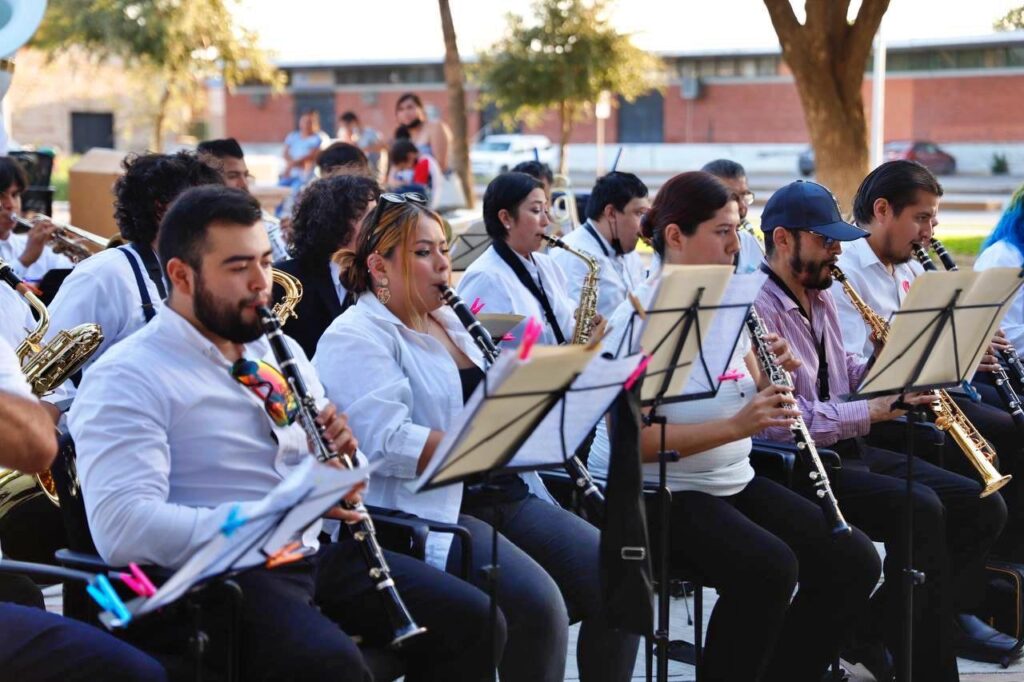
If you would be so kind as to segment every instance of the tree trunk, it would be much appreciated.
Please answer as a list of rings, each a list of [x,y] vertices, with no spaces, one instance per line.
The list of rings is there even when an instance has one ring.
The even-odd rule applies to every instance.
[[[456,35],[448,0],[438,0],[445,46],[445,59],[444,68],[446,84],[449,95],[449,108],[453,137],[453,168],[460,178],[464,188],[468,208],[474,208],[475,198],[473,190],[473,180],[469,158],[468,127],[463,70],[458,50]]]
[[[170,88],[168,83],[161,95],[154,121],[154,139],[153,152],[161,153],[163,149],[163,138],[167,109],[171,96]]]
[[[847,20],[850,0],[805,0],[806,18],[804,25],[797,21],[790,0],[764,0],[781,45],[783,58],[793,74],[815,156],[818,180],[835,194],[845,214],[851,211],[853,197],[869,166],[867,126],[861,89],[873,38],[889,5],[889,0],[863,0],[853,23]]]
[[[567,159],[567,150],[573,127],[575,110],[572,102],[565,100],[561,100],[559,107],[559,121],[560,125],[559,148],[559,160],[558,173],[566,176],[568,172]]]

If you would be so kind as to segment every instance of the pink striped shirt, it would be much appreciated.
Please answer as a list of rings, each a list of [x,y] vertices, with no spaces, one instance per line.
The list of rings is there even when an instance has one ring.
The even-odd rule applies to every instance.
[[[808,291],[811,320],[806,319],[798,304],[770,277],[755,300],[755,307],[769,331],[775,332],[787,340],[794,354],[802,361],[802,365],[792,374],[796,397],[805,422],[816,444],[826,447],[844,439],[866,435],[870,429],[869,411],[865,399],[845,403],[842,399],[858,386],[867,366],[862,359],[845,351],[836,305],[829,291]],[[818,399],[818,339],[823,339],[828,368],[829,400],[824,403]],[[761,432],[757,437],[780,441],[792,441],[792,434],[788,428],[774,427]]]

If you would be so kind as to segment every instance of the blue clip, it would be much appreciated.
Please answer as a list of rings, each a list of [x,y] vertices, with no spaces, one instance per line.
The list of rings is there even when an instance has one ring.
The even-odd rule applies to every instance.
[[[240,506],[236,504],[230,508],[228,515],[221,527],[221,532],[226,536],[230,536],[236,530],[248,521],[240,512]]]
[[[92,583],[86,587],[88,593],[104,611],[111,612],[117,619],[117,625],[123,627],[131,621],[132,616],[106,576],[98,573]]]
[[[962,381],[961,385],[968,398],[975,403],[979,403],[983,400],[980,395],[973,385],[966,381]]]

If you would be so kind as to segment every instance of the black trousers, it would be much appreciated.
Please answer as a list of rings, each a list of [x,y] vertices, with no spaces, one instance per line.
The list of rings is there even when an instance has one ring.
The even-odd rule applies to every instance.
[[[259,567],[236,577],[244,593],[242,621],[241,679],[280,682],[318,680],[337,682],[371,682],[372,676],[353,637],[358,636],[369,646],[384,646],[392,637],[380,595],[374,590],[355,541],[343,534],[343,541],[325,546],[316,557],[269,570]],[[488,603],[486,594],[464,582],[408,556],[386,553],[399,592],[418,623],[428,629],[427,633],[409,641],[400,654],[406,661],[406,680],[478,680],[494,678],[488,626]],[[142,621],[133,626],[139,646],[179,654],[183,631],[180,623]],[[227,626],[227,609],[213,596],[203,611],[204,627],[211,636],[208,660],[214,669],[226,656],[224,633]],[[497,643],[504,645],[504,618],[499,617]]]
[[[979,599],[985,558],[1007,519],[1005,504],[998,494],[980,498],[981,487],[976,481],[915,458],[912,491],[914,529],[913,536],[913,566],[926,574],[926,581],[914,590],[914,636],[913,659],[914,679],[929,682],[953,682],[959,679],[952,644],[952,615]],[[844,456],[843,467],[832,484],[846,518],[877,541],[885,542],[886,556],[883,568],[886,581],[872,599],[871,633],[882,637],[899,664],[903,657],[901,632],[903,619],[902,572],[906,560],[904,530],[906,454],[857,443],[859,458]],[[837,449],[849,451],[851,443],[846,441]]]
[[[867,609],[869,598],[880,574],[880,560],[869,539],[856,528],[851,536],[833,539],[819,506],[767,478],[757,476],[739,493],[724,498],[693,491],[674,492],[672,497],[670,566],[717,589],[719,595],[708,626],[702,674],[709,681],[787,680],[817,682]],[[658,519],[655,501],[647,518]],[[652,539],[659,536],[656,527],[651,530]]]
[[[1000,492],[1006,503],[1008,514],[1006,526],[993,550],[993,555],[1024,564],[1024,433],[1017,427],[994,386],[986,382],[991,378],[991,373],[978,373],[974,385],[982,399],[982,403],[975,403],[962,396],[954,394],[955,399],[968,418],[995,448],[999,459],[998,467],[1001,473],[1009,474],[1014,477]],[[956,447],[952,445],[955,452],[946,452],[945,467],[976,479],[978,475]]]
[[[107,680],[113,682],[161,682],[167,679],[166,671],[156,660],[98,628],[50,613],[38,608],[0,602],[0,678],[22,682],[91,682],[97,680]]]

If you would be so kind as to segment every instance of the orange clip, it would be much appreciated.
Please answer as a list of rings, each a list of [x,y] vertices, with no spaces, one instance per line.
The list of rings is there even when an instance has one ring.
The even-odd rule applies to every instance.
[[[268,558],[265,565],[267,569],[272,569],[282,565],[300,560],[305,556],[303,552],[297,551],[302,545],[300,541],[293,541],[272,554]]]

